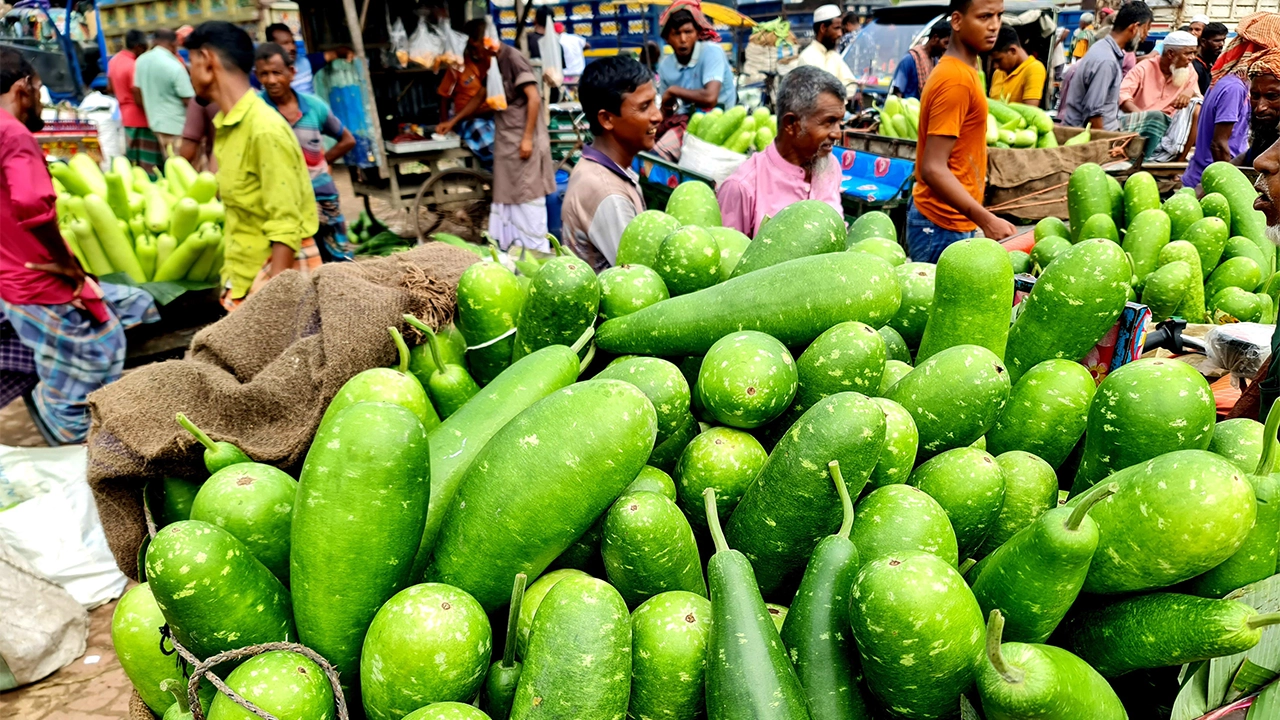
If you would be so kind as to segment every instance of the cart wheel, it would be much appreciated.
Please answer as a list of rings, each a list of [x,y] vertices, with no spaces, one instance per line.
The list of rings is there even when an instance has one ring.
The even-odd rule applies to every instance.
[[[423,243],[429,235],[445,226],[453,226],[464,239],[478,242],[489,216],[492,194],[492,175],[467,168],[453,168],[436,173],[419,188],[413,206],[413,220],[418,242]]]

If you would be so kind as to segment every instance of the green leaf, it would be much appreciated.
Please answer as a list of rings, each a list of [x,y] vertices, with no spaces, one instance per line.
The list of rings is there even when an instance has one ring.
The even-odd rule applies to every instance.
[[[1253,693],[1279,677],[1280,673],[1257,664],[1246,658],[1241,665],[1230,685],[1227,698],[1230,701]]]
[[[176,281],[136,283],[126,273],[118,272],[98,278],[103,282],[140,288],[152,296],[157,305],[163,306],[168,304],[186,292],[196,290],[205,290],[218,287],[217,283],[202,282],[183,280]]]
[[[1214,708],[1206,699],[1206,692],[1208,687],[1209,663],[1203,661],[1182,667],[1185,674],[1190,668],[1195,667],[1190,673],[1188,678],[1183,684],[1173,706],[1170,720],[1195,720]]]
[[[1280,683],[1274,682],[1263,690],[1261,694],[1255,699],[1248,712],[1246,720],[1267,720],[1273,718],[1280,717]]]
[[[1264,632],[1258,645],[1244,652],[1210,660],[1205,698],[1209,710],[1225,705],[1229,690],[1246,658],[1252,663],[1266,670],[1280,671],[1280,633]],[[1232,592],[1226,598],[1243,602],[1261,613],[1280,611],[1280,575],[1273,576]],[[1176,716],[1174,720],[1186,720]]]

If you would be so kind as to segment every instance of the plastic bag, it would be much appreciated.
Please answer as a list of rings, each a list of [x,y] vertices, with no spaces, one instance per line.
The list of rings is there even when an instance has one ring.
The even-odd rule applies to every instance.
[[[505,89],[496,58],[492,56],[486,80],[486,105],[490,110],[499,111],[507,109],[507,103]]]
[[[417,27],[409,39],[409,59],[429,69],[436,69],[440,56],[447,51],[442,37],[429,29],[426,21],[420,21]]]
[[[85,652],[89,626],[89,614],[68,592],[40,574],[25,558],[4,542],[0,540],[0,668],[8,672],[0,672],[0,692],[41,679],[73,661]]]
[[[538,42],[541,60],[543,65],[543,76],[546,83],[552,87],[560,87],[563,83],[563,74],[562,51],[559,40],[559,36],[552,25],[548,22],[548,26]]]
[[[81,445],[52,448],[21,448],[0,446],[0,528],[0,539],[28,561],[39,573],[67,590],[84,607],[91,609],[118,597],[124,590],[127,580],[117,567],[108,545],[91,491],[86,480],[87,462],[86,447]]]
[[[403,52],[408,52],[409,48],[409,39],[401,19],[397,17],[393,23],[391,20],[388,4],[384,8],[390,43],[394,51],[398,53]]]
[[[1271,338],[1275,326],[1256,323],[1233,323],[1211,327],[1204,337],[1205,350],[1208,361],[1201,367],[1201,372],[1209,372],[1216,367],[1227,371],[1233,375],[1233,385],[1239,386],[1239,380],[1253,378],[1271,353]]]
[[[685,133],[678,165],[682,169],[710,178],[717,183],[721,182],[736,170],[746,159],[747,155],[734,152],[703,140],[689,133]]]

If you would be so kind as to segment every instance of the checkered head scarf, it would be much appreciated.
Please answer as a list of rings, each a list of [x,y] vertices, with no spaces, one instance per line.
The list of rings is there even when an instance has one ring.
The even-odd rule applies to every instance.
[[[1212,81],[1215,85],[1221,78],[1229,74],[1235,74],[1243,78],[1247,76],[1256,56],[1268,50],[1280,48],[1280,14],[1264,11],[1251,14],[1242,19],[1237,26],[1237,35],[1222,53],[1212,70]]]

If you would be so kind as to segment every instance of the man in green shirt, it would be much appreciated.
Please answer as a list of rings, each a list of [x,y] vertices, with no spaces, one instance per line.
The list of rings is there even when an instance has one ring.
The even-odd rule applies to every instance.
[[[181,146],[187,105],[194,94],[191,80],[184,65],[175,53],[176,35],[172,30],[162,29],[153,33],[153,48],[138,57],[134,71],[134,82],[141,96],[143,108],[150,129],[157,136],[164,158],[177,153]]]
[[[218,103],[223,110],[214,117],[215,136],[214,147],[220,193],[226,209],[225,254],[222,276],[226,289],[222,303],[231,310],[273,276],[291,268],[305,272],[319,266],[320,258],[313,239],[318,227],[313,189],[301,149],[289,124],[250,88],[249,71],[253,67],[254,47],[248,33],[224,21],[209,21],[197,26],[185,42],[191,58],[191,80],[199,99]]]

